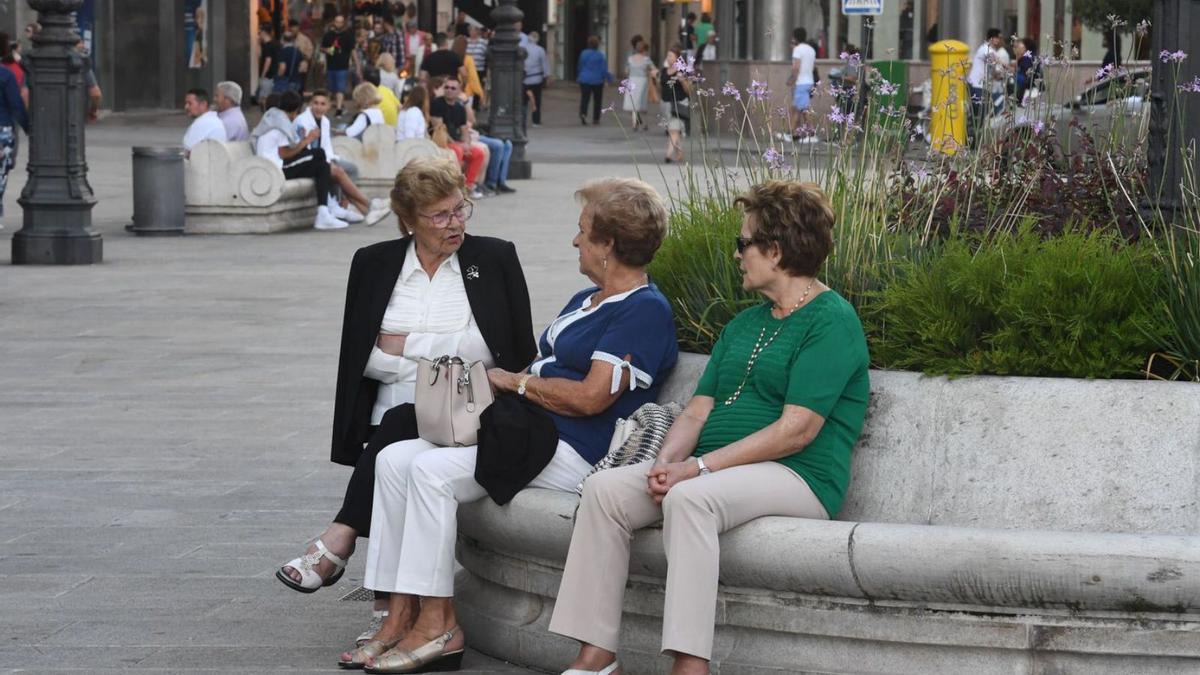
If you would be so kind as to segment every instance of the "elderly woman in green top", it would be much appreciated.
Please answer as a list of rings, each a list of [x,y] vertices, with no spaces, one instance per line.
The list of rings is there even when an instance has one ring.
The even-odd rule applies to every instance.
[[[657,461],[597,473],[587,480],[550,629],[583,643],[567,675],[617,673],[616,654],[632,532],[662,519],[668,568],[661,649],[674,657],[673,674],[707,673],[712,647],[718,577],[719,533],[767,514],[827,520],[839,511],[849,483],[851,453],[862,429],[869,399],[868,354],[862,326],[852,306],[816,277],[832,246],[833,211],[827,198],[814,184],[772,180],[752,188],[737,200],[745,215],[736,246],[745,288],[762,294],[767,301],[740,313],[724,328],[690,403],[668,433]]]

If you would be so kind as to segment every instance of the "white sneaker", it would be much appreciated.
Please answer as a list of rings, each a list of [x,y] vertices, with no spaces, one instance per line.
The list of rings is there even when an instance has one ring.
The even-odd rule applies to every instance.
[[[478,200],[484,198],[483,192],[476,187],[471,189],[470,198]]]
[[[335,200],[331,200],[327,205],[330,212],[334,217],[352,224],[362,222],[364,219],[362,215],[353,209],[343,207]]]
[[[371,208],[365,217],[365,224],[368,226],[373,226],[377,224],[392,213],[390,205],[380,207],[375,203],[381,200],[373,200]]]
[[[387,210],[391,210],[391,203],[389,199],[383,198],[372,198],[370,202],[369,210],[377,210],[382,209]]]
[[[349,223],[334,216],[326,206],[319,207],[316,219],[314,223],[314,228],[320,230],[326,230],[343,229],[349,227]]]

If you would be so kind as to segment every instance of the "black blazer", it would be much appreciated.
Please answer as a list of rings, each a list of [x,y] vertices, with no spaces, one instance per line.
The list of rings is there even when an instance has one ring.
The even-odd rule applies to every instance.
[[[333,426],[331,461],[354,466],[370,434],[370,420],[379,382],[363,375],[370,354],[376,342],[386,308],[404,263],[410,239],[406,237],[378,243],[358,250],[351,263],[344,314],[337,378]],[[497,366],[517,373],[528,367],[536,355],[527,285],[514,245],[504,240],[467,234],[458,252],[465,288],[474,318]]]

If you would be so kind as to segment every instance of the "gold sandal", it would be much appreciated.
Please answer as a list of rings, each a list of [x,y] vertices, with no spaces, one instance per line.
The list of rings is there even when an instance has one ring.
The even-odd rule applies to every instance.
[[[445,651],[445,647],[459,632],[460,628],[456,627],[412,651],[398,650],[388,652],[364,667],[365,672],[382,674],[428,672],[460,671],[465,648],[450,652]]]
[[[379,657],[392,649],[400,640],[389,642],[371,639],[355,649],[351,653],[351,660],[338,660],[338,666],[344,669],[362,669],[368,661]]]

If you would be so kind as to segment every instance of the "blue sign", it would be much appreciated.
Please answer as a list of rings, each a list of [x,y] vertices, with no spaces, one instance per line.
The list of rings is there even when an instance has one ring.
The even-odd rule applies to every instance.
[[[878,15],[882,14],[883,8],[883,0],[842,0],[842,11],[843,15]]]

